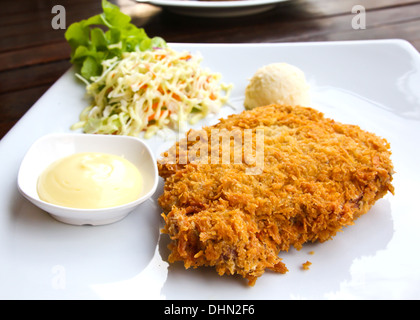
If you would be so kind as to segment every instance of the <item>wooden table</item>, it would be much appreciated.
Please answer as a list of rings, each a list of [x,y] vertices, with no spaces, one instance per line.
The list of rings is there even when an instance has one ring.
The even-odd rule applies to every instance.
[[[148,4],[138,4],[130,0],[113,0],[124,12],[130,15],[137,26],[144,27],[149,36],[160,36],[169,42],[214,43],[334,41],[344,40],[398,38],[408,40],[420,51],[420,0],[292,0],[280,3],[276,8],[256,15],[231,18],[193,18],[174,14]],[[65,9],[67,27],[72,23],[101,12],[101,0],[14,0],[2,5],[0,15],[0,137],[4,136],[21,117],[52,84],[70,67],[69,57],[70,49],[64,38],[65,30],[52,28],[51,22],[55,14],[51,12],[54,5],[62,5]],[[362,5],[366,11],[366,29],[356,29],[354,23],[362,22],[352,10],[355,5]]]

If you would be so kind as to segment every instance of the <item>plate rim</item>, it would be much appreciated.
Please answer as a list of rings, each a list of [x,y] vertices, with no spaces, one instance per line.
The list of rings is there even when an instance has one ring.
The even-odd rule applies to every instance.
[[[292,0],[249,0],[215,1],[210,1],[188,0],[134,0],[140,4],[150,4],[165,7],[189,8],[204,9],[228,9],[243,8],[268,5],[286,2]]]

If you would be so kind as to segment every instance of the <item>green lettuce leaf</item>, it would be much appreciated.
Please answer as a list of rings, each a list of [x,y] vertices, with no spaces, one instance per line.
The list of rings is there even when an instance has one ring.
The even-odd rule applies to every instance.
[[[104,0],[102,0],[102,13],[91,17],[85,20],[71,24],[64,35],[71,48],[71,61],[77,68],[82,77],[89,81],[91,77],[100,75],[102,72],[102,61],[112,58],[116,56],[120,58],[123,52],[131,52],[137,50],[145,51],[157,47],[162,47],[166,46],[166,42],[160,37],[149,38],[144,29],[138,27],[131,23],[131,18],[120,11],[119,7]]]

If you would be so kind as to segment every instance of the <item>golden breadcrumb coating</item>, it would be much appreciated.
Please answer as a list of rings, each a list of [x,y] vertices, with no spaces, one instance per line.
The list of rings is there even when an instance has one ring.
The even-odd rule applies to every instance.
[[[187,142],[187,148],[179,148],[179,142],[164,154],[165,158],[176,155],[176,163],[158,162],[159,172],[165,180],[164,192],[158,200],[164,212],[165,226],[162,231],[171,237],[169,262],[182,261],[186,267],[213,266],[219,274],[238,274],[249,280],[250,286],[268,269],[281,273],[288,271],[278,255],[280,251],[287,251],[291,246],[300,249],[305,242],[325,241],[330,239],[345,226],[353,224],[354,220],[369,210],[375,202],[389,191],[393,193],[392,179],[393,169],[389,142],[354,125],[342,124],[326,118],[319,112],[311,108],[271,105],[261,107],[222,119],[214,126],[204,128],[199,132],[191,132],[203,138]],[[196,148],[204,145],[208,146],[208,154],[214,152],[221,157],[227,152],[220,145],[209,144],[214,129],[245,132],[252,130],[252,154],[248,154],[241,148],[243,162],[233,163],[233,150],[239,148],[232,137],[230,143],[230,164],[215,163],[211,161],[178,161],[190,151],[200,156],[204,149]],[[264,134],[262,171],[251,174],[247,170],[258,165],[244,160],[257,154],[257,130],[263,130]]]
[[[313,264],[309,261],[306,261],[306,262],[302,264],[302,269],[305,270],[309,270],[311,265]]]

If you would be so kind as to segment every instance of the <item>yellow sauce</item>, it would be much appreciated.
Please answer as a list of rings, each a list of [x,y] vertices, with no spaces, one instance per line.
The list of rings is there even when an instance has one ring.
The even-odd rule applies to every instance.
[[[54,204],[67,207],[87,209],[92,209],[112,207],[124,204],[135,200],[140,196],[142,189],[142,177],[138,169],[129,161],[121,157],[110,154],[89,152],[87,153],[77,153],[67,157],[58,160],[51,164],[40,176],[38,180],[37,191],[41,200]]]

